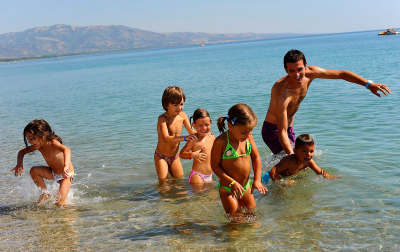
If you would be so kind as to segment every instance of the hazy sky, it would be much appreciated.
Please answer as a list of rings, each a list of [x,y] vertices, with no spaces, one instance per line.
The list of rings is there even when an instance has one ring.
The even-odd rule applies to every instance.
[[[382,29],[400,27],[400,0],[258,0],[204,0],[200,1],[192,0],[85,0],[0,0],[0,34],[11,32],[17,32],[36,27],[62,24],[80,26],[105,25],[124,25],[129,27],[158,32],[185,32],[230,33],[250,32],[259,33],[333,33]]]

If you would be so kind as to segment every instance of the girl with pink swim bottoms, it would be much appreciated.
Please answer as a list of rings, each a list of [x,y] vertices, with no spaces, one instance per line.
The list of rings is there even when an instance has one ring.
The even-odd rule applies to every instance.
[[[186,98],[181,88],[176,86],[169,86],[164,91],[161,99],[163,108],[166,111],[158,117],[157,129],[158,141],[156,149],[154,153],[154,161],[157,174],[160,183],[164,183],[168,181],[171,175],[174,179],[178,179],[184,176],[182,165],[179,156],[180,142],[192,141],[196,140],[195,131],[191,129],[189,120],[187,116],[183,111],[184,105]],[[190,135],[186,136],[182,136],[182,126],[184,126]]]
[[[30,122],[25,128],[23,134],[26,147],[18,152],[17,160],[17,164],[12,171],[15,171],[15,176],[21,176],[23,171],[23,159],[26,154],[39,150],[40,151],[48,166],[38,166],[30,168],[30,174],[35,184],[41,188],[42,194],[36,205],[39,205],[43,203],[50,195],[46,192],[46,185],[43,179],[56,180],[60,185],[58,196],[59,200],[55,205],[64,205],[73,179],[75,175],[73,166],[71,162],[71,151],[69,148],[62,144],[62,139],[58,137],[45,120],[37,119]],[[27,143],[31,144],[29,147]]]
[[[193,119],[192,127],[197,131],[197,140],[187,142],[180,152],[180,157],[184,159],[193,159],[193,164],[192,169],[189,175],[189,184],[203,184],[206,182],[212,182],[212,178],[211,159],[210,157],[211,151],[215,138],[214,134],[210,130],[212,121],[211,121],[209,113],[205,110],[200,108],[195,111],[190,119],[191,120]]]

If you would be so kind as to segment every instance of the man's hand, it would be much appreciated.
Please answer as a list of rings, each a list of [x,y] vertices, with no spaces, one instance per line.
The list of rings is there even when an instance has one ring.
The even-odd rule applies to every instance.
[[[373,83],[371,83],[368,87],[369,90],[374,94],[379,97],[381,97],[381,95],[377,92],[380,91],[387,96],[387,94],[391,94],[389,87],[383,84]]]

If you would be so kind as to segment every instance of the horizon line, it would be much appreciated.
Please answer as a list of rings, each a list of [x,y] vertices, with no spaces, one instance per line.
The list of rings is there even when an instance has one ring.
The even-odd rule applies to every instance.
[[[55,25],[40,26],[29,28],[22,31],[14,32],[9,32],[1,34],[0,35],[0,36],[13,33],[18,33],[27,31],[32,29],[44,27],[50,27],[62,25],[66,26],[77,27],[98,27],[117,26],[121,26],[133,29],[137,29],[161,34],[166,33],[195,33],[216,34],[256,34],[260,35],[279,34],[289,34],[310,35],[324,35],[343,34],[354,33],[385,30],[388,28],[383,29],[367,30],[355,31],[343,32],[339,32],[317,33],[295,33],[291,32],[271,33],[266,33],[244,32],[231,33],[215,32],[206,32],[196,31],[198,32],[191,31],[177,32],[173,31],[163,32],[157,32],[149,30],[145,30],[140,28],[125,26],[127,25],[100,25],[80,26],[76,25],[60,24],[53,24]]]

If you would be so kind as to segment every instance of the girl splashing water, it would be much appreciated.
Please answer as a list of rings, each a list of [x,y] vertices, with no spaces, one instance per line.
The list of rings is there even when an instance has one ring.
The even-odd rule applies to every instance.
[[[74,169],[70,160],[71,158],[71,153],[70,149],[62,144],[62,139],[58,137],[45,120],[37,119],[29,123],[25,128],[23,134],[26,147],[19,151],[17,159],[17,166],[11,171],[15,171],[15,176],[21,176],[23,169],[23,159],[26,154],[39,150],[43,156],[48,166],[38,166],[30,168],[30,174],[35,184],[41,188],[42,194],[36,205],[39,205],[43,203],[49,196],[44,179],[55,180],[60,184],[58,195],[59,201],[55,204],[60,205],[64,205],[74,176]],[[29,147],[27,143],[31,144]]]
[[[255,114],[247,104],[237,104],[230,108],[227,116],[218,118],[217,123],[218,129],[222,134],[216,138],[212,149],[211,158],[211,166],[213,171],[220,179],[218,186],[222,204],[229,217],[236,217],[242,207],[248,210],[256,207],[253,191],[257,190],[264,195],[267,190],[261,183],[261,169],[262,165],[258,150],[252,135],[252,131],[257,123],[257,118]],[[254,174],[254,183],[252,184],[250,178],[250,173],[252,163]],[[227,120],[228,130],[226,131],[225,124]]]
[[[214,134],[210,132],[211,124],[212,122],[209,114],[206,110],[202,109],[197,109],[189,119],[193,119],[192,125],[197,132],[197,140],[187,142],[180,152],[180,157],[184,159],[189,159],[193,158],[193,164],[192,169],[189,175],[189,184],[203,185],[206,182],[212,182],[212,172],[210,160],[211,162],[211,151],[215,138]]]

